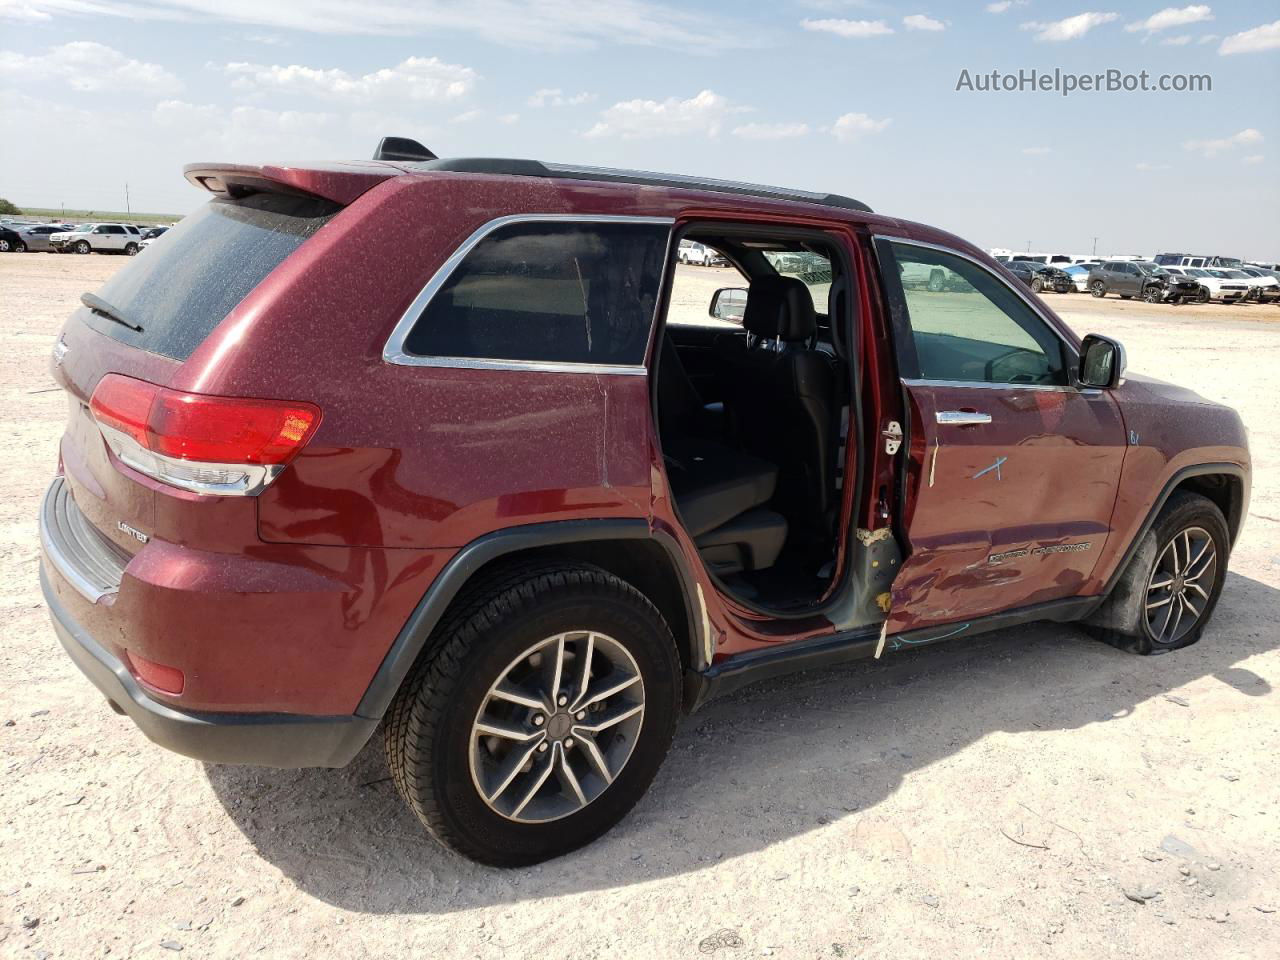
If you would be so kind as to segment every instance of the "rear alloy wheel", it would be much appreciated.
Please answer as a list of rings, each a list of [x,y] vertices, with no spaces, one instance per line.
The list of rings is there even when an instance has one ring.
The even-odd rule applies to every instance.
[[[124,253],[129,256],[133,256],[137,254],[139,249],[138,244],[131,242],[126,245],[124,249]]]
[[[11,248],[10,241],[4,238],[0,238],[0,252],[10,252]]]
[[[543,561],[503,567],[471,585],[455,601],[394,699],[386,718],[384,739],[388,764],[398,791],[431,834],[443,844],[472,859],[501,866],[527,865],[558,856],[594,840],[621,820],[649,786],[669,747],[678,714],[680,666],[671,632],[658,610],[630,584],[593,565]]]
[[[1093,282],[1090,287],[1091,292],[1093,297],[1098,298],[1102,298],[1106,296],[1106,289],[1105,284],[1099,280]]]
[[[74,249],[77,254],[89,254],[91,251],[91,246],[87,241],[81,240],[74,245]]]

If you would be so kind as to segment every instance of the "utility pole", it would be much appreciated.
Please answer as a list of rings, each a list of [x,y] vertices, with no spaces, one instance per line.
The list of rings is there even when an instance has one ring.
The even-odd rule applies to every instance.
[[[1027,247],[1026,252],[1030,254],[1031,246],[1031,240],[1027,240]]]
[[[128,183],[126,182],[124,186],[125,188],[126,210],[127,213],[131,213],[131,209],[130,204]]]
[[[1092,238],[1093,242],[1093,246],[1092,251],[1093,255],[1096,255],[1097,245],[1097,240],[1100,238],[1096,236]]]

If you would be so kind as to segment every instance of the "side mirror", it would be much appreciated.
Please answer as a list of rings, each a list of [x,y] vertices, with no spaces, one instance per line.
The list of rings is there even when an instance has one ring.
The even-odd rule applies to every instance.
[[[708,312],[709,316],[726,321],[739,323],[743,321],[748,294],[748,290],[744,288],[722,288],[715,291],[712,297]]]
[[[1079,382],[1081,386],[1105,389],[1112,389],[1122,384],[1126,366],[1126,357],[1124,348],[1118,341],[1101,335],[1091,334],[1084,338],[1080,356]]]

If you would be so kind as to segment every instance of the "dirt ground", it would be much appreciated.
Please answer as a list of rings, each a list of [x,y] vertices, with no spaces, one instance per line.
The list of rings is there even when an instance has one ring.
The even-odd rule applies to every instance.
[[[537,868],[506,871],[480,867],[447,854],[426,837],[397,799],[376,743],[344,771],[281,771],[209,766],[160,751],[107,706],[59,649],[38,592],[37,502],[54,468],[65,403],[46,372],[54,336],[78,297],[125,263],[124,258],[0,254],[0,436],[9,455],[0,460],[0,764],[0,957],[322,957],[906,957],[1267,957],[1280,941],[1280,765],[1277,761],[1280,671],[1280,411],[1273,383],[1280,359],[1280,306],[1163,307],[1076,295],[1045,296],[1077,329],[1122,337],[1132,367],[1237,406],[1251,428],[1255,465],[1252,507],[1216,618],[1199,645],[1165,657],[1137,658],[1091,641],[1070,626],[1037,625],[750,688],[687,719],[653,788],[623,825],[587,849]]]

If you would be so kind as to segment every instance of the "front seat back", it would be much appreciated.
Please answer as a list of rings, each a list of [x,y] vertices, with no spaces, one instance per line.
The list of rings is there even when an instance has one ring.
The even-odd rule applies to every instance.
[[[829,537],[833,510],[837,404],[835,367],[832,357],[811,347],[816,331],[816,316],[809,289],[796,277],[761,277],[751,282],[743,323],[748,337],[734,339],[721,349],[722,387],[734,435],[744,450],[780,466],[775,506],[786,517],[793,532],[823,541]]]

